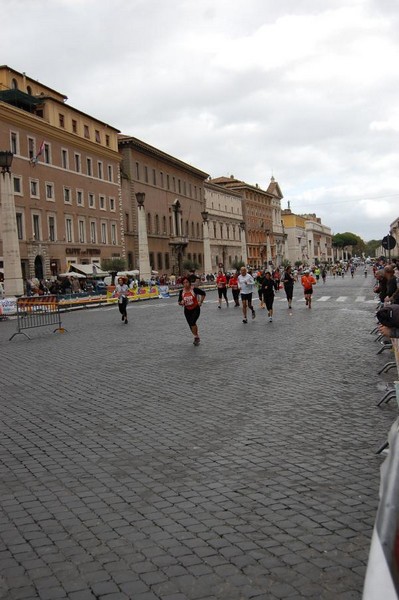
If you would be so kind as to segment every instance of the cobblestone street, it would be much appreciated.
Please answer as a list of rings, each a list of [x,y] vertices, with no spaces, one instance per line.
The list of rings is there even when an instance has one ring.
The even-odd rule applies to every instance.
[[[376,409],[384,380],[376,373],[388,359],[386,352],[376,357],[378,348],[369,332],[374,327],[372,281],[360,275],[316,285],[312,310],[307,310],[297,283],[291,316],[282,290],[276,298],[273,324],[255,302],[256,319],[244,326],[240,308],[217,308],[215,291],[209,293],[199,321],[201,345],[196,348],[176,298],[131,304],[128,308],[129,325],[123,324],[116,306],[63,314],[64,334],[53,334],[51,327],[28,331],[32,341],[20,336],[8,341],[16,329],[16,320],[0,322],[1,382],[0,598],[10,600],[95,600],[266,600],[288,599],[360,600],[378,497],[380,457],[375,455],[398,411],[394,402]]]

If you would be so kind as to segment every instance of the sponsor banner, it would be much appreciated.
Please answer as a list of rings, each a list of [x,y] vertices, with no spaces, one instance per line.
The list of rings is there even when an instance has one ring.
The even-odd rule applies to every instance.
[[[8,297],[10,298],[5,298],[1,300],[0,301],[0,316],[4,316],[15,315],[17,314],[17,299],[14,297]]]
[[[137,288],[130,288],[127,293],[128,301],[134,301],[152,298],[159,298],[160,294],[158,286],[144,286]],[[114,286],[107,286],[107,303],[118,303],[118,298],[113,295],[115,288]]]

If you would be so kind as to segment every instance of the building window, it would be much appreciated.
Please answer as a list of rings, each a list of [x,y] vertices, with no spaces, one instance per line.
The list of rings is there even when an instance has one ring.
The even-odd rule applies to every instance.
[[[140,178],[140,167],[138,162],[135,163],[136,167],[136,178],[139,182]]]
[[[155,234],[159,235],[159,217],[156,213],[155,218]]]
[[[46,183],[45,185],[46,193],[46,199],[49,200],[54,200],[54,184],[50,183]]]
[[[62,149],[61,152],[61,156],[62,168],[67,169],[68,169],[69,165],[68,154],[68,150],[64,149]]]
[[[173,191],[176,192],[176,181],[174,176],[172,177]]]
[[[22,182],[21,177],[15,176],[13,176],[13,188],[14,194],[22,195]]]
[[[168,173],[166,176],[166,182],[167,190],[170,190],[170,177]]]
[[[95,197],[93,193],[89,193],[88,196],[88,204],[89,208],[95,208]]]
[[[103,163],[99,161],[98,162],[98,177],[99,179],[103,179]]]
[[[102,210],[106,210],[105,201],[105,196],[99,196],[99,208]]]
[[[163,235],[167,235],[167,221],[165,215],[163,218]]]
[[[151,225],[151,215],[149,212],[147,215],[147,232],[150,233],[151,233],[152,228]]]
[[[88,127],[88,125],[84,125],[84,136],[86,139],[90,139],[89,125]]]
[[[144,167],[145,177],[145,182],[148,183],[148,167],[146,166]]]
[[[194,238],[195,236],[195,231],[194,222],[191,222],[191,237]]]
[[[18,83],[16,79],[14,77],[11,82],[11,89],[17,90],[18,88]]]
[[[178,179],[178,193],[181,194],[181,181],[182,180]]]
[[[16,221],[17,229],[18,239],[21,240],[23,239],[23,217],[22,213],[18,213],[17,211],[16,216]]]
[[[106,146],[109,147],[110,145],[110,137],[107,133],[105,137],[106,141]]]
[[[100,132],[99,130],[95,130],[95,140],[97,143],[101,143],[101,139]]]
[[[168,270],[169,270],[170,266],[169,257],[169,253],[165,253],[165,269]]]
[[[39,240],[41,239],[40,230],[40,219],[39,215],[35,215],[34,213],[33,218],[33,236],[35,240]]]
[[[77,121],[73,119],[72,120],[72,129],[73,133],[77,133]]]
[[[149,252],[149,260],[151,268],[154,269],[155,266],[154,261],[154,254],[153,252]]]
[[[162,253],[159,252],[157,255],[157,261],[158,269],[161,270],[163,269]]]
[[[110,211],[115,212],[115,199],[113,198],[109,198],[110,210]]]
[[[129,232],[130,230],[130,217],[129,213],[125,213],[125,232]]]
[[[197,239],[200,239],[200,230],[199,223],[197,223],[196,226],[196,230],[197,236],[196,234]]]
[[[48,219],[48,227],[49,241],[54,242],[56,238],[55,229],[55,217],[53,216],[49,216]]]
[[[44,147],[44,162],[47,164],[51,164],[51,149],[49,144],[45,142]]]
[[[187,194],[186,181],[183,181],[183,193],[186,197]]]
[[[79,219],[78,224],[79,242],[81,243],[85,243],[85,224],[84,220],[80,220]]]
[[[91,243],[96,243],[96,222],[92,221],[90,223],[90,239]]]
[[[66,239],[67,242],[72,242],[73,240],[73,235],[72,218],[68,217],[67,217],[65,221]]]
[[[87,170],[87,174],[88,176],[92,176],[92,160],[91,158],[87,158],[86,160]]]
[[[154,168],[153,171],[153,185],[156,186],[157,184],[156,174],[156,170]]]
[[[111,243],[114,245],[118,244],[117,243],[117,238],[116,225],[115,223],[111,223]]]
[[[10,135],[10,145],[11,151],[14,155],[18,155],[19,153],[19,136],[17,132],[11,132]]]
[[[30,193],[31,197],[35,198],[39,198],[39,184],[37,180],[30,180]]]
[[[35,158],[35,141],[33,138],[29,137],[28,138],[28,158],[31,159]]]
[[[59,113],[59,126],[62,128],[66,127],[65,126],[65,119],[63,114],[61,113]]]
[[[107,242],[107,227],[106,223],[102,222],[101,225],[101,243],[106,244]]]
[[[83,191],[81,190],[76,190],[76,197],[77,205],[79,206],[83,206],[84,202],[83,201]]]
[[[70,204],[72,200],[71,190],[72,189],[68,187],[64,187],[64,203],[66,203]]]
[[[81,158],[80,154],[75,153],[74,155],[75,165],[75,171],[79,173],[81,172]]]
[[[163,172],[160,172],[160,184],[163,189],[164,187],[164,176]]]
[[[108,165],[108,180],[111,182],[113,182],[113,169],[112,165]]]

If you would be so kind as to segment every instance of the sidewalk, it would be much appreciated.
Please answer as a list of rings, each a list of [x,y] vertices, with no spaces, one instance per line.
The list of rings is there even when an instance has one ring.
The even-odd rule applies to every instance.
[[[216,293],[210,292],[200,318],[201,345],[196,349],[175,298],[129,305],[129,326],[122,325],[116,306],[62,315],[66,334],[54,334],[44,329],[32,331],[31,341],[18,337],[8,343],[16,322],[0,322],[2,393],[0,564],[0,599],[142,600],[341,599],[360,599],[377,503],[381,457],[374,455],[396,415],[394,402],[380,410],[374,407],[380,396],[381,380],[376,373],[387,357],[378,356],[369,332],[373,325],[371,303],[320,303],[309,312],[298,302],[291,318],[283,302],[276,302],[275,321],[269,325],[263,310],[246,326],[242,324],[240,308],[216,309]],[[347,295],[344,289],[325,288],[323,294]]]

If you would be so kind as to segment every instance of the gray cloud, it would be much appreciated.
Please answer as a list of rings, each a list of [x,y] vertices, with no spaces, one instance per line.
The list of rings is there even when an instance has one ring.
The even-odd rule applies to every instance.
[[[216,176],[232,174],[249,182],[266,186],[273,172],[293,210],[316,212],[335,232],[351,230],[367,239],[382,237],[399,213],[399,152],[396,145],[399,126],[397,65],[399,57],[397,1],[383,0],[285,0],[279,3],[267,0],[141,0],[20,0],[7,3],[7,10],[2,11],[2,62],[67,94],[69,103]]]

